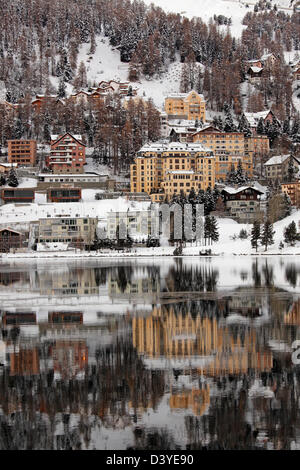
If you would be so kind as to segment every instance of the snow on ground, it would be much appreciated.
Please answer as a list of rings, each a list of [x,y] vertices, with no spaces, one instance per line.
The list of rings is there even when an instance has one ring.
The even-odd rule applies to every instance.
[[[35,188],[37,185],[37,179],[35,178],[27,178],[23,177],[25,178],[19,178],[19,181],[18,188]],[[12,187],[8,185],[4,185],[3,187],[2,185],[2,189],[5,188],[13,189]]]
[[[242,24],[242,20],[247,12],[252,10],[252,8],[248,8],[237,0],[226,1],[222,0],[185,0],[184,4],[181,0],[174,0],[171,2],[168,0],[144,0],[146,4],[150,5],[152,3],[168,12],[172,12],[179,13],[189,18],[199,17],[206,23],[215,15],[223,15],[232,19],[232,25],[230,28],[232,34],[236,37],[240,37],[244,27]],[[226,31],[227,26],[223,27]]]
[[[266,254],[263,247],[259,247],[257,252],[251,246],[251,234],[252,224],[240,224],[229,218],[218,219],[218,224],[220,237],[219,241],[210,246],[198,243],[187,244],[183,251],[183,256],[199,256],[200,251],[202,252],[210,248],[213,255],[227,256],[232,255],[279,255],[300,255],[300,241],[294,247],[285,245],[283,249],[279,251],[279,245],[283,238],[284,230],[287,225],[293,221],[300,227],[300,209],[288,217],[274,224],[274,244],[269,247]],[[78,203],[60,203],[43,205],[29,204],[25,206],[5,205],[0,209],[0,224],[13,224],[13,222],[26,222],[48,216],[54,217],[59,215],[82,216],[98,217],[100,222],[106,221],[107,213],[112,210],[116,211],[137,210],[146,210],[149,206],[149,202],[141,202],[127,201],[124,197],[114,200],[93,201]],[[174,248],[165,244],[157,248],[138,247],[121,253],[108,250],[102,250],[98,253],[79,252],[49,253],[25,253],[3,255],[3,258],[57,257],[75,258],[96,257],[104,257],[173,256]],[[248,238],[245,240],[238,238],[242,228],[248,232]],[[93,195],[88,193],[87,198]]]
[[[90,202],[95,201],[95,197],[97,193],[103,193],[104,191],[105,190],[93,189],[82,189],[82,201],[86,202]]]
[[[127,172],[128,177],[124,176],[125,175],[119,174],[115,175],[112,166],[104,165],[105,164],[100,164],[94,161],[92,157],[86,157],[85,173],[90,172],[94,172],[100,175],[104,176],[108,176],[113,179],[117,180],[119,182],[130,182],[129,172]]]
[[[86,67],[88,80],[92,86],[96,86],[103,80],[107,81],[111,80],[115,80],[124,82],[128,81],[128,71],[129,65],[125,63],[120,63],[120,54],[118,50],[109,45],[109,39],[100,35],[96,37],[96,42],[97,46],[94,55],[88,54],[90,46],[89,44],[84,44],[80,46],[78,57],[78,64],[83,61]],[[162,107],[166,94],[179,91],[180,79],[182,64],[177,61],[169,66],[168,72],[164,73],[161,78],[148,80],[144,78],[138,83],[132,83],[133,88],[138,88],[138,95],[146,100],[152,98],[156,106]]]
[[[242,21],[247,12],[252,12],[255,4],[256,0],[186,0],[183,2],[180,0],[143,0],[148,6],[152,3],[168,12],[172,12],[179,13],[189,18],[200,17],[204,22],[208,23],[209,19],[216,15],[221,15],[232,18],[232,25],[230,28],[231,34],[236,37],[240,37],[245,26],[242,25]],[[283,7],[285,12],[293,12],[290,8],[290,0],[279,0],[275,2],[279,8]],[[226,32],[227,26],[222,26],[222,27]]]
[[[253,10],[252,3],[236,0],[186,0],[184,4],[179,0],[174,0],[171,2],[168,0],[144,0],[147,5],[153,3],[167,11],[181,13],[190,18],[197,16],[201,17],[203,21],[207,23],[214,14],[233,18],[232,19],[231,33],[238,38],[245,27],[241,24],[246,13]],[[94,54],[89,54],[90,43],[82,44],[79,49],[78,60],[78,66],[82,60],[86,66],[88,81],[91,86],[96,86],[103,80],[107,81],[112,80],[123,81],[128,81],[128,72],[129,64],[121,63],[119,51],[115,48],[111,47],[109,43],[109,39],[99,34],[96,38],[96,50]],[[162,108],[166,96],[171,93],[178,92],[180,87],[180,78],[182,66],[178,58],[176,62],[169,65],[167,72],[163,73],[160,78],[152,78],[150,81],[143,77],[138,83],[132,83],[132,86],[138,88],[138,95],[146,100],[152,98],[157,107]],[[275,4],[288,7],[289,0],[279,0]],[[66,91],[68,96],[74,92],[71,85],[68,83]],[[295,54],[293,52],[286,54],[286,60],[294,59]],[[58,81],[57,77],[51,77],[52,83],[58,88]],[[220,26],[225,32],[228,26]],[[249,8],[246,7],[246,3],[249,3]]]
[[[76,217],[97,217],[101,220],[106,219],[107,213],[111,211],[143,210],[146,210],[149,206],[149,202],[128,201],[127,199],[121,197],[117,199],[113,200],[112,199],[99,201],[92,199],[93,195],[93,190],[83,190],[84,197],[85,201],[77,203],[56,203],[38,204],[34,203],[30,204],[7,204],[0,207],[0,225],[6,224],[11,225],[18,222],[25,222],[36,221],[41,218],[65,216]]]

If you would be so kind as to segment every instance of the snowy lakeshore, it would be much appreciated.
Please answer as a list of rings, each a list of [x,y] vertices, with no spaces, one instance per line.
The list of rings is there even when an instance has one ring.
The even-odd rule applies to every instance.
[[[252,224],[240,224],[229,218],[217,218],[217,223],[219,235],[219,240],[211,245],[201,245],[195,242],[186,244],[183,248],[181,257],[195,257],[216,256],[220,257],[225,256],[300,256],[300,241],[295,242],[295,246],[290,246],[284,243],[280,250],[280,245],[284,239],[284,230],[293,220],[299,229],[300,217],[300,210],[296,210],[289,216],[273,224],[274,234],[274,243],[265,251],[264,246],[259,245],[257,251],[251,246],[251,236]],[[120,250],[102,249],[98,251],[82,251],[78,249],[74,249],[62,251],[31,251],[19,253],[3,253],[0,257],[1,262],[12,259],[57,259],[108,258],[120,259],[121,258],[139,258],[174,257],[175,246],[169,246],[165,242],[165,246],[155,247],[138,247],[126,248],[122,251]],[[103,216],[105,206],[109,204],[104,200],[103,203],[97,204],[99,213],[101,207]],[[241,231],[245,232],[247,239],[240,238]],[[134,203],[134,205],[143,205],[143,203]],[[209,254],[205,252],[212,250]]]

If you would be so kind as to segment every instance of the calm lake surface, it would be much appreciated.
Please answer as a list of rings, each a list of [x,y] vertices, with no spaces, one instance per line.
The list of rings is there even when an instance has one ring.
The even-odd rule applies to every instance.
[[[300,364],[300,297],[300,257],[232,257],[228,258],[141,259],[135,260],[10,262],[0,265],[0,292],[1,324],[0,347],[0,449],[90,449],[129,450],[271,449],[300,449]]]

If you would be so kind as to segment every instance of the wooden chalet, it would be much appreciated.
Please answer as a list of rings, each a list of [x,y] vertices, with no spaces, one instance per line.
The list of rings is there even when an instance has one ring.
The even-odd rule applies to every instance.
[[[222,190],[222,194],[224,195],[224,201],[238,201],[259,200],[259,197],[264,193],[257,189],[250,186],[246,186],[248,187],[244,187],[236,189],[231,188],[225,189]]]
[[[20,248],[23,246],[24,236],[21,232],[12,229],[8,227],[0,229],[0,252],[2,253],[6,253],[11,251],[11,250]]]

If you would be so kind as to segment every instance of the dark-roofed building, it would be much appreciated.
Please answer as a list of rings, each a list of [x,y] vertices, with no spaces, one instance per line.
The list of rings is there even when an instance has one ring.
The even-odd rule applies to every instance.
[[[22,248],[24,240],[24,235],[20,232],[7,227],[8,228],[4,228],[0,229],[0,251],[1,253],[5,253],[10,252],[10,251],[15,249]]]
[[[252,223],[258,216],[261,210],[260,199],[263,194],[263,192],[254,187],[248,186],[237,188],[226,187],[222,191],[226,208],[229,212],[231,216],[239,222],[248,223]]]

